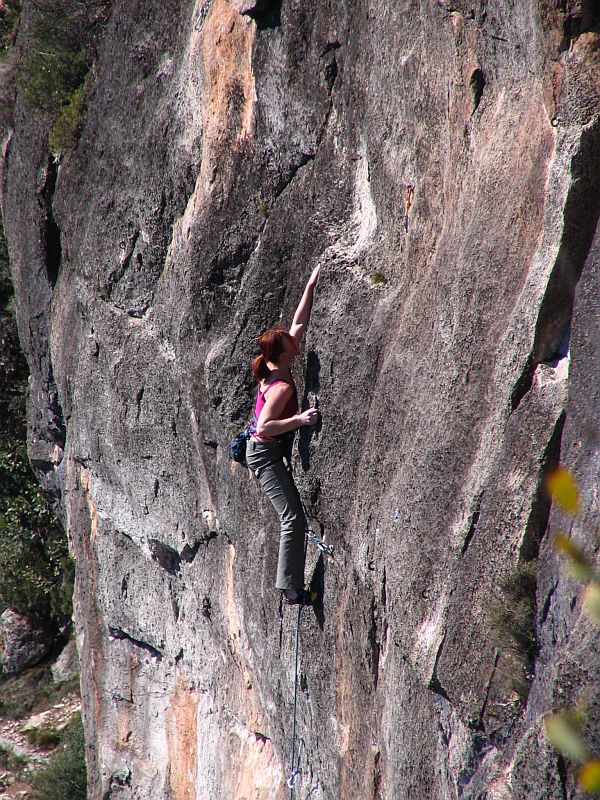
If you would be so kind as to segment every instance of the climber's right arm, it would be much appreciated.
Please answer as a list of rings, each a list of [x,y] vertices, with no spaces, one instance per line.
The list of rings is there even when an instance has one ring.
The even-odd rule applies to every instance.
[[[292,396],[294,389],[288,384],[274,386],[270,389],[264,406],[259,416],[256,431],[259,437],[277,436],[304,426],[317,424],[318,419],[318,411],[312,408],[284,419],[279,418],[289,400]]]
[[[289,333],[296,342],[299,345],[308,325],[314,300],[314,291],[319,278],[320,266],[317,266],[313,271],[308,281],[298,307],[297,307]]]

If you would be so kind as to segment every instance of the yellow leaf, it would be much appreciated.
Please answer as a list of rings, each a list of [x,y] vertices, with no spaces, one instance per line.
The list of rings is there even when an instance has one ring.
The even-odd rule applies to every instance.
[[[580,513],[579,491],[576,481],[570,472],[565,467],[558,467],[547,476],[546,483],[547,490],[553,501],[571,515],[576,515]]]
[[[578,772],[577,780],[579,785],[588,793],[595,793],[600,792],[600,759],[592,759],[584,764]]]
[[[557,550],[567,556],[570,562],[570,570],[573,576],[581,581],[587,581],[594,578],[594,572],[592,566],[583,553],[583,552],[568,536],[563,533],[559,533],[554,538],[554,545]]]
[[[600,583],[594,582],[587,586],[584,592],[584,606],[587,612],[592,618],[596,622],[600,624]]]
[[[576,728],[568,718],[566,714],[551,714],[544,717],[546,735],[552,746],[564,756],[574,762],[578,763],[582,763],[586,761],[588,757],[588,751]]]

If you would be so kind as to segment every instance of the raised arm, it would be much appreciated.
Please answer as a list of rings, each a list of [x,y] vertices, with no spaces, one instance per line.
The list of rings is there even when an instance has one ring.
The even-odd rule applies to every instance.
[[[314,296],[314,292],[318,279],[321,266],[317,266],[313,271],[308,281],[301,299],[295,313],[289,333],[299,345],[308,325],[312,308]]]

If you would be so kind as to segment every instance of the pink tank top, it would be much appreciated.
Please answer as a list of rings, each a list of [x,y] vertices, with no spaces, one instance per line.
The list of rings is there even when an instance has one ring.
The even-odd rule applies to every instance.
[[[256,432],[256,428],[260,414],[264,407],[266,401],[265,396],[271,387],[281,382],[288,383],[282,379],[278,379],[267,385],[264,391],[258,390],[255,409],[250,429],[251,434],[257,438],[264,440],[272,440],[279,437],[271,437],[259,436]],[[297,413],[298,409],[298,403],[296,387],[292,384],[294,391],[293,395],[287,402],[281,414],[280,419],[285,419],[290,417]]]

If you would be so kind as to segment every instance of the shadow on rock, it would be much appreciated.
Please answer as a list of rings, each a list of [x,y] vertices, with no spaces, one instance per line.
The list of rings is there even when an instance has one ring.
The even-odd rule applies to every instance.
[[[323,599],[325,587],[325,567],[323,553],[319,557],[314,569],[310,584],[310,592],[318,595],[313,603],[314,612],[321,631],[323,630],[325,621],[324,612]]]
[[[307,365],[304,385],[305,387],[301,407],[303,411],[310,407],[318,409],[319,405],[320,377],[320,360],[315,352],[310,351],[307,356]],[[322,427],[321,417],[315,426],[301,428],[299,433],[298,448],[303,470],[306,472],[310,467],[310,446],[313,436],[318,436]]]
[[[240,12],[254,19],[259,30],[265,30],[281,27],[281,12],[282,0],[247,0],[243,4]]]

